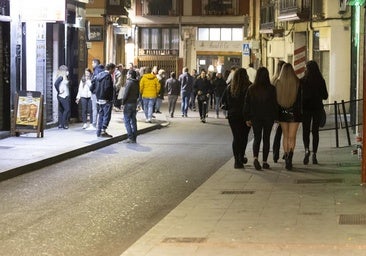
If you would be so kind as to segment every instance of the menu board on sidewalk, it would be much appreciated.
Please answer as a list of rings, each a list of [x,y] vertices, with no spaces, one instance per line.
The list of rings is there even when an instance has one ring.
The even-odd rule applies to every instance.
[[[37,137],[43,137],[43,96],[41,92],[35,91],[21,91],[16,94],[15,105],[15,118],[14,116],[15,123],[14,128],[15,126],[15,133],[18,137],[21,132],[33,132],[37,133]]]

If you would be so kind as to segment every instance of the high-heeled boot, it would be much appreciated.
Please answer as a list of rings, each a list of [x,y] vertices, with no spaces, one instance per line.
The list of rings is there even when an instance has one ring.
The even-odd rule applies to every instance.
[[[293,151],[291,151],[287,154],[286,155],[285,163],[285,168],[288,170],[292,170],[292,165]]]
[[[318,159],[317,161],[316,153],[313,153],[312,158],[313,165],[314,164],[318,164]]]

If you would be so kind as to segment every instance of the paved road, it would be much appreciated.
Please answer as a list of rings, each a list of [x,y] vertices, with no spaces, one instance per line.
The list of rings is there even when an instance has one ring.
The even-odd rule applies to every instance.
[[[174,118],[169,127],[140,136],[136,145],[119,143],[85,155],[33,172],[0,183],[0,247],[1,255],[69,255],[67,256],[119,255],[144,233],[160,220],[232,157],[231,148],[231,134],[226,119],[209,119],[207,124],[200,123],[197,118]]]

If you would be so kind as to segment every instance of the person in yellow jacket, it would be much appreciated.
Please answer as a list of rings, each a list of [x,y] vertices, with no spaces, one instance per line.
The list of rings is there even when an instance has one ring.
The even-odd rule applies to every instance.
[[[142,97],[146,122],[152,123],[151,122],[153,111],[154,105],[160,90],[160,84],[156,76],[152,73],[151,74],[151,69],[150,67],[146,67],[146,72],[142,77],[140,81],[139,88],[140,86],[140,93]]]

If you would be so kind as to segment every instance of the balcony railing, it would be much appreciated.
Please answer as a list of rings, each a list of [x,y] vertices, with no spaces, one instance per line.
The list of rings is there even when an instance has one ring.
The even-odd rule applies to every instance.
[[[275,8],[274,4],[270,4],[272,5],[267,5],[263,7],[261,7],[260,22],[260,29],[262,33],[266,33],[264,32],[267,31],[272,30],[275,26]]]
[[[291,3],[286,3],[289,1],[280,1],[280,5],[279,14],[278,20],[283,21],[303,20],[307,20],[310,19],[310,0],[293,0],[289,2]]]
[[[236,15],[237,5],[237,1],[235,0],[202,0],[202,14],[205,15],[213,15],[217,16],[224,15]]]

